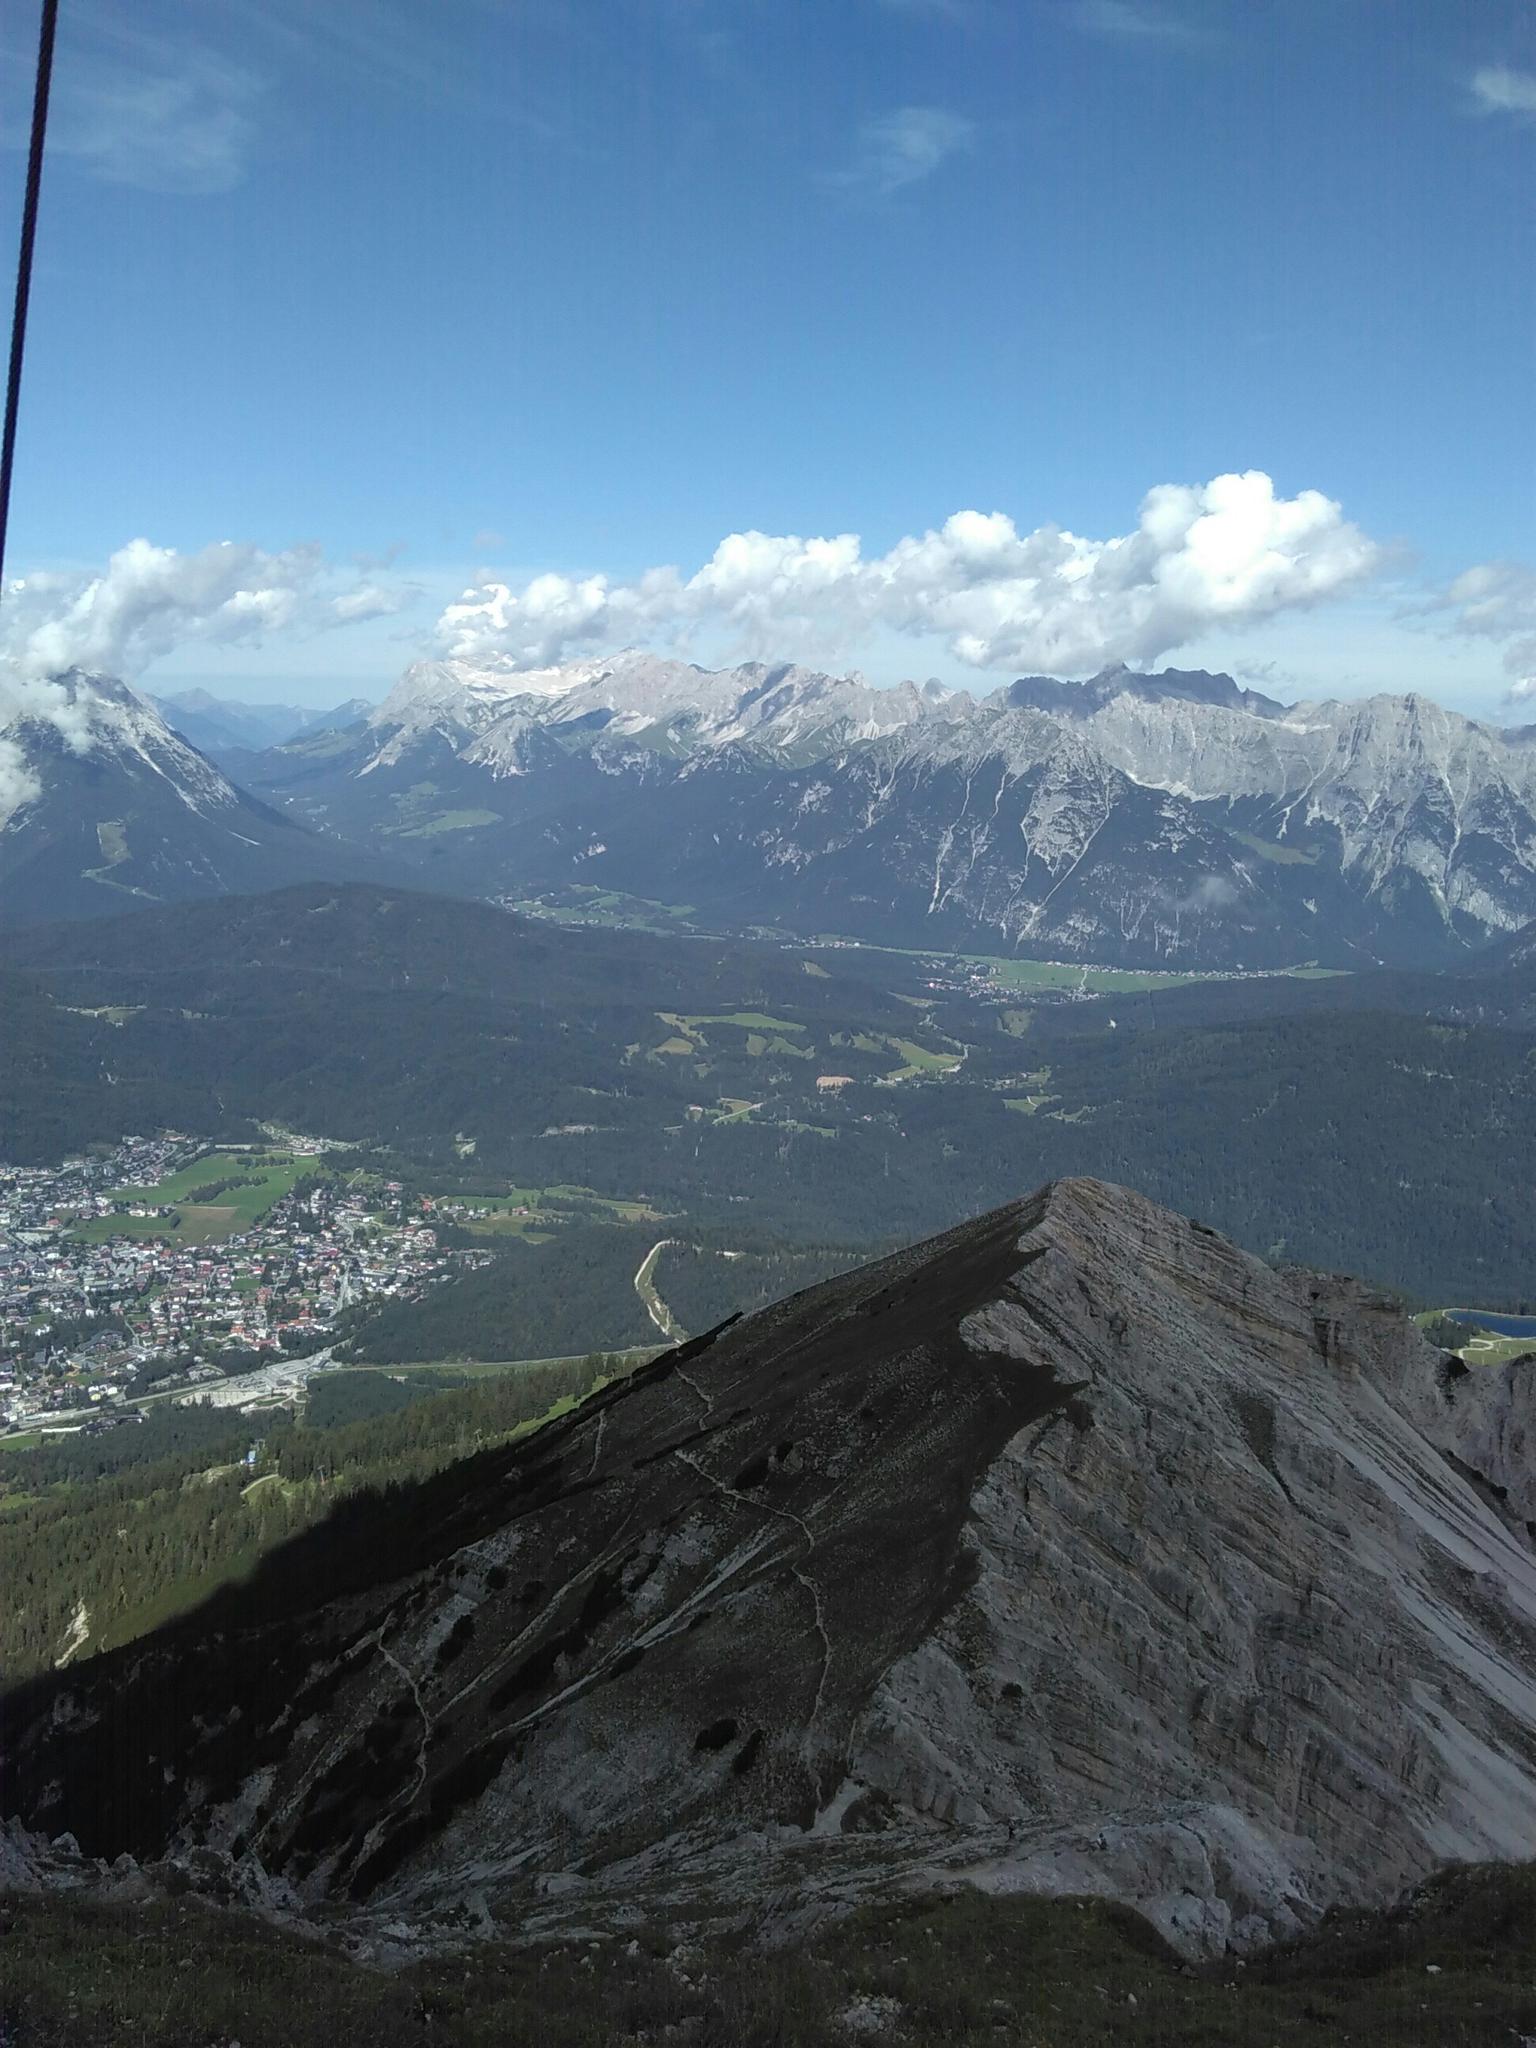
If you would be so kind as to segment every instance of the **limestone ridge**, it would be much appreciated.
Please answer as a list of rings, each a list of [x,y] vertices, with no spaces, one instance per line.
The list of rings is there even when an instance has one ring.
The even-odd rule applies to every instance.
[[[1079,684],[1034,676],[980,697],[931,684],[884,689],[782,663],[712,671],[634,650],[533,672],[462,660],[415,663],[369,719],[317,748],[306,737],[247,762],[247,781],[313,822],[429,866],[436,885],[525,896],[597,888],[688,906],[707,923],[837,933],[881,944],[1154,966],[1447,965],[1536,916],[1536,751],[1527,734],[1470,720],[1415,695],[1286,705],[1218,674],[1114,668]]]
[[[360,1506],[182,1624],[12,1695],[0,1720],[5,1805],[100,1857],[217,1851],[276,1880],[307,1906],[409,1923],[476,1897],[504,1923],[536,1928],[556,1912],[751,1910],[791,1895],[804,1911],[884,1885],[960,1876],[994,1889],[1101,1890],[1132,1900],[1190,1950],[1252,1943],[1304,1924],[1335,1901],[1380,1902],[1443,1860],[1525,1856],[1536,1837],[1536,1561],[1521,1518],[1474,1462],[1531,1412],[1521,1366],[1486,1375],[1496,1419],[1473,1417],[1439,1355],[1390,1304],[1350,1281],[1268,1266],[1121,1188],[1070,1180],[686,1345],[523,1444],[485,1453],[402,1498]]]

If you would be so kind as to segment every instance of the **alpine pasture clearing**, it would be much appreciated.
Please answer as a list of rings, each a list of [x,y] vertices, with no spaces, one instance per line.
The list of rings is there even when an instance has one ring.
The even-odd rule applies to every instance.
[[[113,1201],[173,1207],[177,1216],[135,1217],[126,1214],[95,1217],[76,1227],[72,1234],[79,1240],[98,1243],[115,1236],[163,1237],[186,1243],[212,1242],[248,1229],[307,1174],[324,1170],[314,1158],[279,1149],[206,1154],[151,1187],[122,1187],[112,1192]],[[224,1180],[246,1183],[221,1189],[216,1200],[195,1204],[187,1199],[194,1191]]]

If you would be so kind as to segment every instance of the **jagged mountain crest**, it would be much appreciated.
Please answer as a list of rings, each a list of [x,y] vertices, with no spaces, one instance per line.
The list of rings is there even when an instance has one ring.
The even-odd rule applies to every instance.
[[[1291,706],[1207,672],[1107,670],[1079,685],[1032,677],[985,697],[930,684],[886,689],[781,663],[714,671],[633,651],[530,674],[463,663],[429,664],[405,677],[346,759],[332,755],[322,796],[294,751],[290,780],[276,763],[272,786],[342,830],[429,837],[436,881],[463,871],[513,892],[588,885],[698,905],[709,917],[837,931],[878,941],[1151,965],[1246,966],[1443,962],[1536,914],[1536,749],[1416,698]]]
[[[880,942],[1149,966],[1441,965],[1536,916],[1536,748],[1416,697],[1285,706],[1204,672],[1107,670],[1083,686],[1025,682],[985,698],[931,684],[887,689],[782,663],[715,671],[633,650],[536,672],[458,659],[416,665],[366,721],[241,760],[241,771],[296,819],[428,871],[431,886],[503,896],[592,887],[694,908],[708,920],[836,932]],[[190,749],[166,777],[171,787],[201,788],[209,766]],[[210,855],[195,886],[228,886]],[[171,743],[157,719],[151,752]],[[292,878],[254,873],[248,887]]]
[[[1016,680],[1002,693],[1010,704],[1072,718],[1083,718],[1123,695],[1150,702],[1173,700],[1217,706],[1267,718],[1284,716],[1286,708],[1280,701],[1239,685],[1225,673],[1171,670],[1155,673],[1133,670],[1122,663],[1109,666],[1081,683],[1037,675]]]

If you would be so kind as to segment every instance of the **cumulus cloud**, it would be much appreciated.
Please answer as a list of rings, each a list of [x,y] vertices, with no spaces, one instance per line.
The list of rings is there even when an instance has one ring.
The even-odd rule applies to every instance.
[[[275,630],[316,633],[394,612],[410,592],[375,581],[351,582],[327,563],[320,549],[304,546],[272,553],[247,544],[222,543],[188,555],[139,539],[116,552],[102,571],[28,575],[8,583],[0,611],[0,821],[39,793],[22,748],[4,730],[24,720],[49,725],[73,751],[86,753],[95,741],[93,697],[74,694],[55,679],[73,667],[127,677],[187,641],[258,643]]]
[[[30,574],[9,584],[0,614],[0,649],[13,679],[43,679],[75,667],[129,676],[186,641],[256,642],[278,629],[316,632],[397,610],[402,593],[376,581],[348,583],[313,545],[269,552],[247,543],[219,543],[188,554],[138,538],[113,554],[102,571]]]
[[[1509,693],[1510,701],[1519,701],[1536,693],[1536,568],[1520,562],[1503,560],[1471,566],[1443,589],[1413,608],[1418,615],[1444,613],[1454,633],[1503,643],[1502,665],[1513,680]]]
[[[1470,81],[1473,97],[1482,110],[1493,113],[1536,114],[1536,74],[1502,66],[1490,66],[1479,69]]]
[[[0,825],[19,808],[40,794],[41,785],[20,742],[4,730],[23,720],[51,726],[68,747],[78,755],[87,752],[94,741],[87,704],[73,700],[68,692],[50,680],[0,671]]]
[[[337,624],[351,624],[395,614],[401,609],[407,594],[402,587],[368,583],[330,599],[328,603],[329,618]]]
[[[1381,551],[1316,490],[1279,498],[1267,474],[1222,475],[1201,486],[1162,484],[1146,494],[1134,532],[1093,540],[1049,524],[1022,534],[1003,512],[958,511],[936,529],[900,540],[885,555],[865,556],[858,534],[813,538],[748,531],[729,535],[695,574],[659,566],[631,583],[545,574],[518,588],[495,582],[466,592],[439,620],[439,641],[448,653],[538,668],[585,649],[640,640],[678,641],[700,626],[728,632],[754,652],[835,651],[881,628],[945,641],[953,655],[977,669],[1082,674],[1112,662],[1152,660],[1216,627],[1239,627],[1324,602],[1373,573]]]
[[[830,174],[825,182],[837,190],[873,198],[888,197],[930,176],[949,158],[973,145],[976,131],[973,121],[940,107],[904,107],[866,122],[859,131],[854,160],[846,169]]]
[[[1185,893],[1176,897],[1165,892],[1162,900],[1168,909],[1176,915],[1215,915],[1236,905],[1240,899],[1240,891],[1234,882],[1227,876],[1208,874],[1203,876]]]

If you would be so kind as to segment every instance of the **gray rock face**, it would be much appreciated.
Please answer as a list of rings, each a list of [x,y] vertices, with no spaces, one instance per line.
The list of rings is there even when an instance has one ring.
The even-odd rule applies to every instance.
[[[709,918],[841,932],[887,944],[1027,952],[1142,965],[1437,964],[1536,916],[1536,751],[1524,739],[1411,696],[1286,707],[1219,674],[1110,670],[1082,684],[1032,677],[986,696],[906,684],[890,690],[781,664],[711,672],[636,652],[529,673],[456,661],[416,664],[350,743],[316,763],[306,745],[269,755],[257,778],[316,822],[387,842],[465,887],[515,889],[596,885],[693,905]]]
[[[635,1912],[813,1915],[885,1886],[963,1880],[999,1889],[1098,1890],[1134,1901],[1192,1953],[1253,1944],[1303,1925],[1335,1902],[1380,1903],[1443,1860],[1524,1856],[1536,1834],[1536,1556],[1474,1461],[1519,1462],[1511,1424],[1529,1383],[1491,1371],[1479,1406],[1444,1399],[1440,1356],[1392,1306],[1347,1280],[1269,1268],[1199,1227],[1103,1183],[1073,1180],[685,1346],[526,1443],[484,1454],[402,1501],[367,1507],[194,1618],[13,1695],[3,1722],[3,1781],[23,1820],[98,1857],[258,1859],[263,1882],[391,1926],[451,1911],[471,1894],[528,1931]]]

